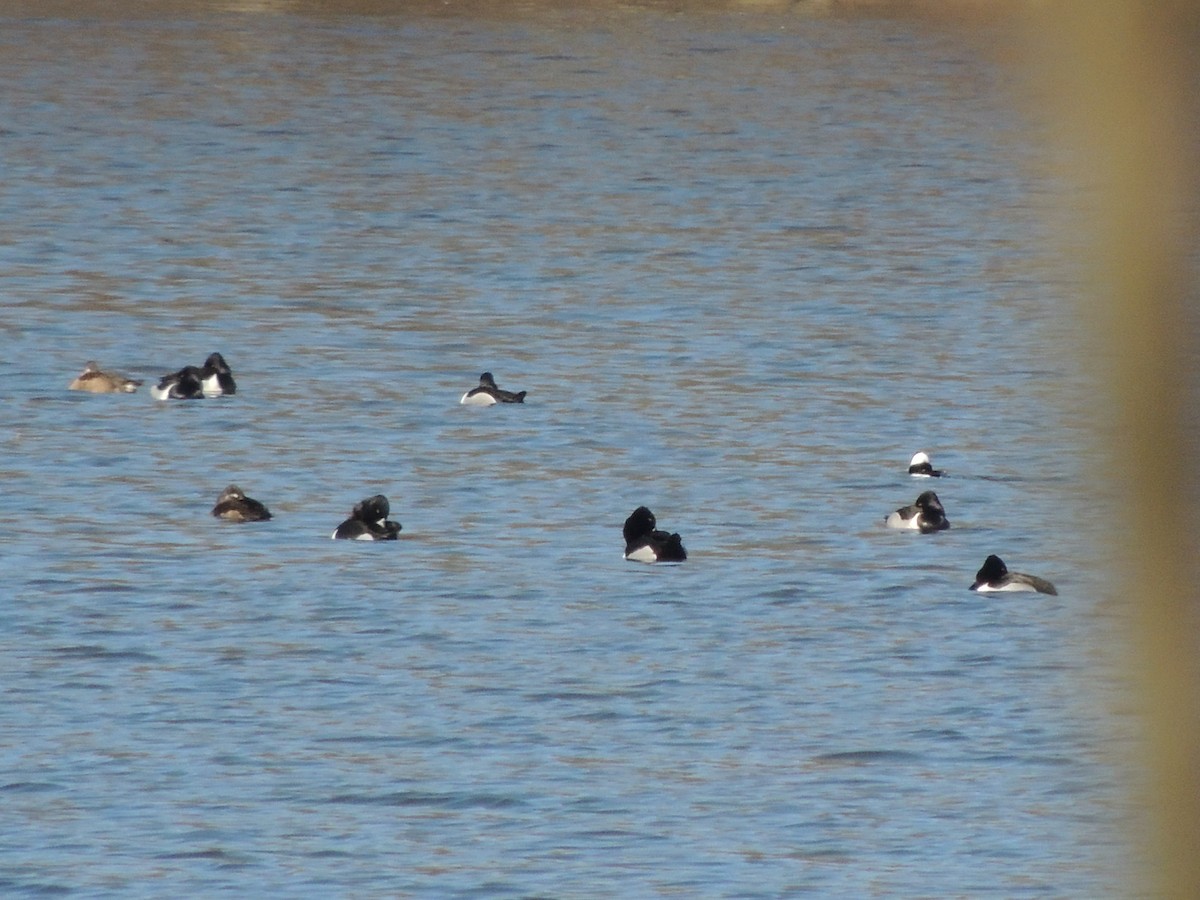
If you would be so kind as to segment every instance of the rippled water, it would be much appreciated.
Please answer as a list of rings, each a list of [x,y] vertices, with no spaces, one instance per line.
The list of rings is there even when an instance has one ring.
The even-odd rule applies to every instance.
[[[1075,358],[1074,281],[1053,259],[1044,223],[1055,196],[1038,132],[1015,105],[1010,33],[995,25],[971,32],[888,20],[812,19],[778,11],[689,13],[627,6],[591,13],[529,6],[512,15],[316,13],[270,4],[217,14],[112,15],[106,10],[0,22],[0,290],[4,296],[0,476],[8,516],[0,645],[0,887],[9,894],[380,896],[1095,896],[1119,891],[1121,801],[1105,710],[1119,702],[1094,547],[1102,506],[1088,478],[1088,385]],[[65,391],[88,358],[148,381],[217,350],[233,365],[235,397],[187,404]],[[919,448],[950,474],[935,485],[954,527],[933,537],[886,532],[881,519],[925,488],[904,472]],[[684,536],[689,562],[659,569],[622,561],[621,521],[640,503]],[[987,553],[1056,581],[1061,594],[981,597],[965,590]],[[388,494],[402,540],[374,545],[327,539],[357,500]],[[208,516],[219,491],[233,481],[274,511],[271,523],[234,526]],[[525,405],[466,409],[456,402],[486,368]]]

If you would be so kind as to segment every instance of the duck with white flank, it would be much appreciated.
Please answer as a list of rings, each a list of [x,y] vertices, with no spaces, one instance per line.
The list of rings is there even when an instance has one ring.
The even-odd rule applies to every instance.
[[[390,507],[388,499],[380,494],[361,501],[355,505],[349,518],[338,526],[331,536],[334,539],[360,540],[365,541],[396,540],[402,528],[399,522],[389,521]]]
[[[176,372],[163,376],[157,385],[150,389],[151,396],[157,400],[180,399],[203,399],[202,378],[202,372],[199,367],[187,366]]]
[[[105,372],[100,369],[95,361],[88,361],[83,372],[69,384],[68,389],[96,393],[115,393],[119,392],[132,393],[144,382],[140,380],[133,380],[117,374]]]
[[[1031,575],[1009,571],[1002,559],[995,555],[989,555],[977,573],[975,581],[969,589],[980,592],[1039,592],[1052,595],[1058,595],[1054,585],[1045,579]]]
[[[220,353],[214,351],[206,360],[202,370],[201,386],[204,397],[214,397],[224,395],[232,395],[236,393],[236,385],[231,370]]]
[[[682,562],[688,558],[678,533],[669,533],[656,529],[656,518],[648,508],[641,506],[634,511],[625,522],[623,530],[626,545],[624,557],[627,560],[650,563],[659,562]]]
[[[913,505],[903,507],[885,517],[885,525],[891,529],[918,530],[922,533],[929,533],[949,528],[950,524],[945,515],[945,510],[934,491],[926,491],[919,495]]]
[[[479,385],[465,393],[460,400],[460,404],[465,405],[488,406],[498,403],[523,403],[527,392],[523,390],[515,393],[498,388],[491,372],[485,372],[480,375]]]
[[[933,468],[929,455],[923,451],[919,451],[911,458],[908,470],[909,475],[915,477],[940,477],[944,474],[942,470],[938,470]]]
[[[237,485],[230,485],[221,492],[212,511],[213,516],[227,521],[240,522],[265,521],[271,519],[271,514],[264,504],[254,499],[247,497]]]
[[[156,387],[150,389],[152,397],[157,400],[178,399],[197,399],[235,394],[236,385],[229,367],[221,354],[213,352],[206,360],[202,367],[186,366],[176,372],[163,376]]]

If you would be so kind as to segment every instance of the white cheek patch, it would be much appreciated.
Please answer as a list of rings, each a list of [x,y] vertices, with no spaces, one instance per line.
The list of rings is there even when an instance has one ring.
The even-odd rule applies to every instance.
[[[927,453],[923,452],[918,452],[911,458],[909,466],[913,466],[923,464],[930,464],[931,460]]]

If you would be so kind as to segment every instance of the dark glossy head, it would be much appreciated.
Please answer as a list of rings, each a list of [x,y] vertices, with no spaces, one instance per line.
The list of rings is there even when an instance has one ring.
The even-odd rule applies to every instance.
[[[230,485],[222,491],[211,513],[216,517],[237,522],[267,521],[273,517],[264,504],[245,495],[237,485]]]
[[[363,500],[356,504],[352,513],[352,517],[373,525],[385,521],[390,513],[390,505],[386,496],[379,494]]]
[[[944,513],[944,508],[941,503],[935,492],[931,491],[925,491],[919,495],[914,504],[920,509],[927,512],[931,512]]]
[[[1008,570],[1002,559],[995,555],[989,555],[982,566],[977,572],[975,586],[994,583],[1008,575]]]
[[[214,352],[207,357],[204,364],[205,368],[216,372],[219,374],[229,374],[231,371],[223,357],[220,353]]]
[[[230,485],[221,492],[218,498],[218,504],[224,502],[240,500],[244,500],[245,496],[241,489],[235,485]]]
[[[497,389],[497,385],[491,372],[485,372],[481,374],[479,381],[481,387],[486,387],[495,390]]]
[[[644,505],[636,509],[627,519],[624,524],[623,533],[627,545],[652,533],[656,527],[656,519],[653,513]]]
[[[349,519],[342,523],[332,535],[336,539],[369,540],[395,540],[402,529],[399,523],[386,520],[390,512],[389,500],[383,495],[379,494],[365,499],[355,505]]]
[[[192,399],[202,397],[202,372],[194,366],[188,366],[174,373],[164,376],[160,381],[157,388],[157,392],[166,392],[167,396],[173,399]]]

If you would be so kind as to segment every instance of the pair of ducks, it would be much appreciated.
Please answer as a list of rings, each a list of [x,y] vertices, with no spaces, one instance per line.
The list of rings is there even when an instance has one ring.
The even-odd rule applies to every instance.
[[[215,397],[224,394],[231,394],[239,388],[234,384],[233,375],[220,353],[214,353],[204,360],[204,367],[186,366],[177,372],[164,376],[158,386],[150,391],[156,400],[189,400],[200,397]],[[524,403],[525,391],[508,391],[499,389],[491,372],[484,372],[479,378],[479,386],[466,392],[459,401],[463,406],[478,407],[489,407],[496,403]],[[139,381],[130,390],[136,390]]]
[[[400,523],[389,520],[390,504],[385,495],[378,494],[361,501],[354,506],[349,518],[340,524],[330,537],[334,539],[365,540],[395,540],[402,529]],[[236,485],[231,485],[222,491],[212,511],[214,517],[235,522],[268,521],[272,516],[266,506],[258,500],[249,497]]]
[[[236,385],[229,367],[220,353],[212,353],[201,367],[187,366],[174,373],[164,376],[150,392],[155,399],[196,399],[236,393]],[[68,385],[69,389],[97,393],[135,392],[143,382],[119,374],[102,371],[95,361],[88,361],[83,372]],[[461,405],[489,406],[498,403],[523,403],[527,391],[512,392],[498,388],[492,372],[485,372],[480,376],[479,385],[463,394],[460,400]]]
[[[200,399],[235,394],[236,386],[231,370],[221,354],[215,352],[209,355],[202,366],[186,366],[176,372],[163,376],[156,387],[151,388],[151,396],[157,400],[180,399]]]
[[[910,530],[918,530],[922,533],[929,533],[949,528],[950,523],[946,517],[944,508],[934,491],[925,491],[919,495],[914,504],[901,508],[885,517],[885,525],[890,528]],[[908,472],[910,476],[924,478],[942,476],[943,471],[934,469],[930,457],[922,451],[915,454],[910,461]]]
[[[682,562],[688,558],[679,534],[658,530],[655,516],[646,506],[640,506],[628,517],[622,529],[626,544],[624,556],[626,560],[650,563],[659,562]],[[461,405],[489,406],[498,403],[523,403],[527,391],[512,392],[499,389],[491,372],[483,372],[477,387],[463,394],[460,400]]]
[[[186,366],[176,372],[163,376],[155,387],[151,388],[151,396],[158,400],[177,399],[197,399],[236,393],[236,385],[229,367],[220,353],[211,353],[202,366]],[[133,393],[144,382],[101,370],[95,361],[88,361],[83,372],[68,385],[68,389],[96,393]]]
[[[989,555],[977,573],[976,578],[970,589],[981,592],[999,592],[1032,591],[1055,595],[1057,591],[1052,583],[1037,576],[1009,571],[1002,559],[995,555]],[[950,525],[942,505],[935,492],[927,491],[921,493],[913,504],[897,510],[885,517],[885,526],[896,529],[917,530],[924,534],[947,529]],[[944,472],[933,468],[930,458],[925,452],[918,452],[911,459],[908,471],[912,477],[940,477]]]
[[[950,525],[943,506],[934,491],[926,491],[921,493],[912,505],[903,507],[885,517],[885,527],[903,530],[917,530],[924,534],[947,529]]]

